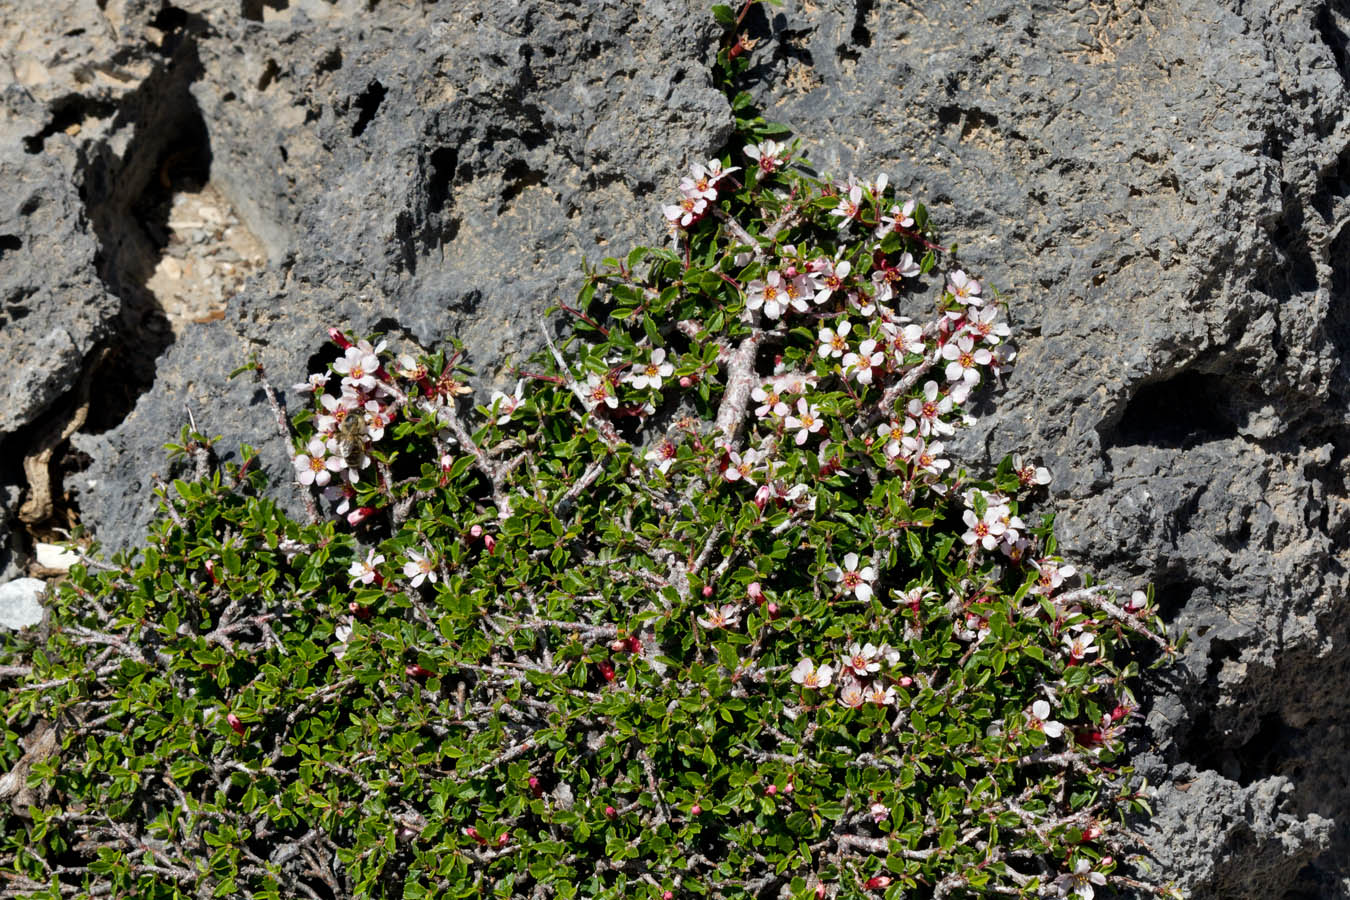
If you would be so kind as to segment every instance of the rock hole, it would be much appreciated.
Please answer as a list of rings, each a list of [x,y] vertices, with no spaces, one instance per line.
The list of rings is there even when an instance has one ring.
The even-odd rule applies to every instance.
[[[269,58],[266,62],[262,73],[259,78],[257,86],[257,90],[261,92],[266,90],[275,80],[280,71],[280,67],[274,59]]]
[[[1182,449],[1204,443],[1236,436],[1238,420],[1233,379],[1223,376],[1192,371],[1186,371],[1166,380],[1138,387],[1126,406],[1118,422],[1103,435],[1103,445],[1108,447],[1145,446],[1174,449]]]
[[[22,248],[22,241],[17,235],[0,234],[0,260],[2,262],[6,254],[15,252]]]
[[[503,187],[501,193],[501,197],[504,202],[510,202],[522,193],[527,187],[542,184],[544,180],[544,173],[530,168],[527,163],[522,160],[514,160],[505,167],[503,174]]]
[[[388,90],[376,79],[371,82],[357,99],[355,104],[358,111],[358,117],[352,128],[351,134],[353,138],[359,137],[366,129],[377,113]]]
[[[44,150],[46,141],[50,136],[63,132],[68,133],[77,132],[88,119],[109,119],[116,111],[116,107],[110,102],[92,99],[76,94],[72,94],[57,99],[51,103],[51,118],[48,124],[39,132],[23,139],[24,148],[28,154],[38,154]]]
[[[1346,48],[1350,40],[1347,36],[1350,32],[1350,23],[1344,13],[1333,8],[1333,4],[1327,3],[1320,8],[1315,17],[1315,26],[1331,52],[1337,67],[1343,78],[1350,80],[1350,72],[1347,68]]]
[[[1332,269],[1329,294],[1329,308],[1325,328],[1326,335],[1335,356],[1339,361],[1335,374],[1334,387],[1343,399],[1350,399],[1350,254],[1350,227],[1343,227],[1331,244],[1327,257],[1332,261]]]

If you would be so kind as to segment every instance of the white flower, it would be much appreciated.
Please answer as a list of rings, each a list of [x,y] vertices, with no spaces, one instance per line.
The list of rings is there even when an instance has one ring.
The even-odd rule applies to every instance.
[[[850,647],[841,664],[841,672],[852,675],[858,678],[864,678],[872,673],[880,670],[881,664],[878,659],[879,653],[878,648],[870,642],[864,645],[855,642]]]
[[[878,425],[876,430],[879,438],[885,441],[885,454],[892,459],[900,455],[902,448],[901,442],[902,430],[899,422],[893,421]],[[908,419],[904,427],[908,429],[910,424]]]
[[[378,358],[373,354],[354,346],[347,349],[343,357],[335,362],[333,369],[343,376],[342,385],[367,391],[374,390],[376,383],[376,373],[380,366]]]
[[[314,485],[321,487],[328,485],[332,478],[332,474],[345,468],[345,461],[339,456],[329,456],[327,444],[317,436],[310,440],[306,448],[307,452],[298,454],[292,460],[297,473],[297,481],[304,486]]]
[[[402,569],[405,577],[409,578],[411,586],[415,588],[420,587],[424,580],[429,579],[433,583],[437,581],[438,577],[431,559],[413,550],[408,550],[409,558]]]
[[[1137,590],[1131,593],[1130,599],[1125,605],[1125,609],[1130,612],[1136,612],[1142,609],[1146,606],[1148,601],[1147,594],[1141,590]]]
[[[977,280],[969,278],[964,271],[958,269],[949,275],[948,290],[957,301],[969,306],[983,306],[983,300],[980,296],[981,286]]]
[[[893,230],[899,232],[913,227],[914,223],[912,216],[916,203],[912,199],[905,202],[903,206],[895,205],[890,208],[889,212],[881,217],[876,234],[878,238],[883,237],[887,231]]]
[[[950,413],[953,407],[953,402],[950,396],[939,396],[939,385],[934,381],[928,381],[924,386],[922,399],[916,398],[910,401],[907,408],[907,413],[917,424],[919,434],[926,437],[934,433],[944,435],[953,434],[955,429],[944,417]]]
[[[612,409],[617,407],[618,401],[612,390],[608,377],[592,373],[587,375],[587,386],[585,390],[588,406],[593,409],[602,403]]]
[[[806,399],[802,397],[797,400],[797,414],[786,419],[785,423],[787,428],[796,430],[795,442],[799,445],[804,445],[810,434],[820,431],[823,426],[818,406],[808,404]]]
[[[648,363],[635,365],[627,380],[631,383],[634,388],[641,390],[649,387],[660,390],[664,378],[669,378],[673,373],[674,369],[672,364],[666,361],[666,350],[662,348],[655,348]]]
[[[839,357],[848,349],[847,337],[852,327],[850,322],[845,319],[838,324],[836,328],[825,327],[818,332],[819,346],[817,352],[822,358]]]
[[[351,579],[351,586],[355,587],[358,583],[368,585],[374,582],[378,574],[375,567],[384,562],[385,556],[378,554],[371,548],[365,561],[354,561],[349,568],[349,575]]]
[[[785,147],[776,141],[769,139],[755,145],[747,145],[744,149],[745,154],[757,162],[759,167],[759,173],[763,175],[772,173],[786,161],[786,157],[784,153]]]
[[[315,373],[309,375],[307,381],[294,385],[292,389],[298,392],[305,392],[314,393],[320,391],[327,383],[330,377],[328,373]]]
[[[1094,646],[1095,636],[1089,633],[1081,633],[1074,635],[1065,635],[1064,642],[1066,654],[1076,662],[1083,661],[1087,656],[1097,652],[1098,648]]]
[[[963,334],[942,345],[941,358],[948,361],[945,371],[948,382],[963,382],[973,385],[979,382],[980,374],[977,367],[989,365],[992,359],[990,351],[984,348],[974,349],[974,338],[968,334]]]
[[[684,196],[678,204],[664,206],[662,210],[664,216],[671,225],[686,228],[703,215],[707,206],[707,200],[698,197]]]
[[[494,391],[489,404],[489,408],[493,424],[500,426],[508,423],[523,401],[523,382],[518,382],[513,393],[509,394],[499,391]]]
[[[1038,580],[1031,590],[1045,596],[1050,596],[1062,585],[1065,580],[1076,574],[1076,568],[1071,565],[1062,565],[1046,558],[1040,560],[1033,560],[1032,564],[1037,570],[1039,574]]]
[[[873,380],[873,371],[884,363],[885,357],[884,352],[877,350],[877,342],[872,339],[866,339],[860,344],[857,353],[851,352],[842,359],[845,375],[854,374],[858,382],[865,384],[871,384]]]
[[[739,612],[734,604],[725,604],[719,607],[710,605],[705,607],[706,617],[697,619],[698,624],[705,628],[712,629],[734,627],[739,621]]]
[[[908,354],[925,355],[926,346],[923,340],[923,330],[918,324],[903,324],[899,322],[883,321],[880,326],[891,354],[897,365],[902,364]]]
[[[1065,728],[1064,724],[1050,719],[1051,710],[1047,701],[1042,699],[1034,702],[1028,720],[1029,727],[1042,731],[1049,737],[1058,739],[1063,733]]]
[[[994,550],[1006,528],[996,516],[990,514],[996,511],[992,508],[987,508],[984,517],[978,517],[973,509],[966,509],[963,514],[963,519],[968,529],[962,536],[963,541],[968,545],[973,545],[978,542],[987,550]]]
[[[771,319],[779,319],[788,306],[789,299],[786,293],[781,273],[775,270],[768,273],[764,280],[754,280],[747,286],[746,307],[751,310],[763,309],[765,315]]]
[[[941,442],[926,442],[920,438],[907,435],[901,439],[903,458],[907,459],[919,470],[939,478],[945,470],[950,467],[950,461],[942,458],[941,455],[945,448]]]
[[[771,414],[781,417],[787,416],[791,410],[788,404],[783,401],[777,388],[771,384],[754,388],[751,396],[757,402],[761,404],[755,411],[757,417],[762,419],[767,417]]]
[[[879,824],[889,816],[890,808],[878,801],[873,801],[869,806],[869,812],[875,823]]]
[[[992,345],[998,344],[1002,338],[1010,336],[1011,332],[1007,322],[996,322],[997,310],[991,307],[981,310],[976,310],[968,316],[967,327],[972,334],[987,344]]]
[[[742,453],[735,451],[729,451],[728,456],[729,460],[724,475],[727,481],[733,481],[743,480],[747,483],[753,485],[758,483],[755,478],[756,469],[763,458],[762,452],[751,448]]]
[[[348,647],[348,641],[352,633],[353,629],[349,619],[345,619],[334,627],[334,636],[338,642],[333,648],[333,654],[335,658],[340,659],[344,657]]]
[[[823,304],[832,296],[833,292],[843,290],[845,280],[851,271],[852,265],[850,261],[845,260],[836,262],[825,262],[823,269],[816,275],[820,286],[814,297],[815,304]]]
[[[859,566],[859,555],[851,552],[845,555],[842,568],[832,567],[825,572],[826,579],[841,584],[845,593],[853,593],[860,601],[869,602],[873,594],[872,584],[876,579],[876,572],[872,566]]]
[[[677,458],[677,446],[669,439],[661,441],[647,451],[644,458],[650,462],[656,463],[657,470],[662,474],[666,474]]]
[[[862,186],[855,183],[850,187],[845,195],[840,197],[838,206],[831,211],[833,215],[842,216],[849,220],[858,218],[861,212],[861,206],[863,195]]]
[[[1028,488],[1051,483],[1052,477],[1048,469],[1042,466],[1035,466],[1034,463],[1024,462],[1023,457],[1019,454],[1014,456],[1014,471],[1023,487]]]
[[[1091,871],[1089,862],[1085,859],[1080,858],[1076,864],[1074,872],[1060,875],[1055,881],[1060,897],[1065,897],[1072,893],[1085,900],[1093,900],[1095,895],[1094,886],[1104,886],[1107,882],[1104,874],[1097,872]]]
[[[802,658],[792,671],[791,676],[793,682],[810,689],[820,689],[826,687],[831,683],[833,671],[828,664],[823,664],[817,668],[810,658]]]
[[[879,683],[875,683],[866,692],[866,700],[878,706],[886,706],[894,703],[896,694],[894,686],[884,686]]]
[[[865,701],[864,689],[857,681],[847,681],[841,685],[838,701],[842,705],[849,708],[859,708]]]

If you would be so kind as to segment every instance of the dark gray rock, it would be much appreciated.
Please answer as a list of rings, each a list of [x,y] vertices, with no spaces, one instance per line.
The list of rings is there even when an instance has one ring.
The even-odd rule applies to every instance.
[[[1350,146],[1350,11],[1337,2],[936,0],[921,4],[833,0],[752,13],[755,95],[771,117],[791,123],[817,166],[840,176],[881,172],[928,204],[967,264],[1008,296],[1020,354],[994,404],[961,444],[972,468],[1019,450],[1047,461],[1066,554],[1128,588],[1155,583],[1165,616],[1192,638],[1177,665],[1148,679],[1139,760],[1158,790],[1152,840],[1162,872],[1199,898],[1350,897],[1350,789],[1341,756],[1349,718],[1350,638],[1343,623],[1350,549],[1350,232],[1346,231]],[[462,336],[485,385],[508,378],[507,360],[536,348],[540,310],[576,290],[578,264],[662,235],[658,206],[684,162],[719,149],[729,136],[729,110],[708,79],[714,29],[700,4],[551,1],[418,5],[317,0],[162,4],[44,4],[26,27],[52,36],[19,58],[0,127],[0,232],[20,241],[0,262],[0,281],[55,298],[40,311],[71,335],[64,355],[38,343],[50,330],[3,331],[6,355],[46,366],[0,430],[17,436],[70,390],[96,341],[117,338],[125,380],[105,379],[98,419],[73,441],[93,462],[68,480],[85,521],[110,545],[133,543],[148,520],[153,473],[172,474],[159,447],[192,418],[227,449],[254,443],[281,497],[291,471],[257,385],[224,375],[254,353],[283,390],[328,356],[327,327],[386,331],[395,343],[430,345],[449,332]],[[220,187],[266,250],[269,264],[228,306],[225,317],[166,339],[145,286],[166,191],[203,177]],[[38,211],[8,210],[16,180],[47,198]]]
[[[1007,294],[1021,352],[992,413],[961,442],[967,459],[979,466],[1016,450],[1041,455],[1051,465],[1064,552],[1125,586],[1155,583],[1166,617],[1193,637],[1178,666],[1154,681],[1147,700],[1150,752],[1142,768],[1158,788],[1154,840],[1168,873],[1197,897],[1350,897],[1350,797],[1341,755],[1350,709],[1341,690],[1350,666],[1350,640],[1343,625],[1350,549],[1346,455],[1350,445],[1350,310],[1346,234],[1347,11],[1335,3],[934,3],[888,6],[863,0],[783,12],[759,21],[772,43],[760,51],[763,104],[807,138],[816,164],[839,175],[882,172],[929,204],[966,261]]]

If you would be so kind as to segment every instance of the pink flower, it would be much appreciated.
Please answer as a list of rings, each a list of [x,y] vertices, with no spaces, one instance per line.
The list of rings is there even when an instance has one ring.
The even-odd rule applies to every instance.
[[[963,519],[968,529],[962,536],[962,540],[968,545],[972,546],[978,542],[987,550],[993,550],[999,544],[999,539],[1006,529],[1002,522],[990,514],[994,510],[988,509],[983,517],[978,517],[973,509],[966,509],[963,514]]]
[[[838,701],[842,705],[848,708],[857,708],[863,705],[865,701],[864,693],[863,689],[859,683],[855,681],[850,681],[845,683],[841,686]]]
[[[672,226],[686,228],[703,216],[707,206],[707,200],[701,198],[686,196],[677,204],[669,205],[662,208],[663,215]]]
[[[1029,488],[1050,483],[1052,479],[1051,474],[1047,468],[1034,466],[1034,463],[1026,463],[1020,455],[1014,455],[1013,465],[1014,470],[1024,488]]]
[[[887,231],[902,231],[914,227],[914,221],[912,217],[916,204],[912,199],[905,202],[903,206],[896,205],[892,206],[887,214],[881,217],[876,234],[877,238],[883,237]]]
[[[385,557],[376,553],[372,547],[364,561],[354,561],[349,568],[349,575],[351,579],[351,586],[354,587],[359,584],[371,585],[378,577],[377,566],[385,561]]]
[[[861,205],[863,197],[863,190],[861,185],[854,183],[848,190],[846,194],[840,198],[839,204],[831,213],[849,220],[858,218],[861,213]]]
[[[1065,652],[1074,662],[1081,662],[1088,656],[1097,652],[1098,648],[1094,646],[1095,636],[1089,633],[1080,633],[1073,635],[1066,635],[1064,639]]]
[[[736,451],[729,451],[728,456],[729,460],[724,475],[725,479],[732,482],[742,480],[751,485],[759,483],[755,480],[756,468],[762,460],[762,453],[754,449],[747,449],[743,454]]]
[[[834,292],[844,290],[845,280],[851,272],[852,265],[849,260],[825,262],[823,269],[817,275],[820,286],[814,297],[814,303],[822,304],[828,301]]]
[[[378,358],[372,353],[364,351],[358,347],[350,347],[345,352],[343,357],[334,363],[333,369],[343,376],[342,385],[368,391],[374,390],[376,383],[376,373],[380,366]]]
[[[770,138],[756,145],[748,145],[743,149],[747,156],[758,163],[760,175],[773,174],[786,160],[785,147]]]
[[[677,458],[677,447],[673,442],[667,439],[659,442],[647,451],[644,458],[649,462],[656,463],[656,468],[662,475],[666,474]]]
[[[762,419],[767,417],[771,414],[781,417],[787,416],[791,408],[783,401],[777,388],[771,385],[756,387],[752,392],[752,399],[761,404],[755,411],[757,417]]]
[[[992,307],[973,311],[966,322],[970,333],[987,344],[992,345],[998,344],[1002,338],[1010,336],[1010,328],[1006,322],[996,322],[997,310]]]
[[[923,330],[918,324],[901,324],[901,322],[884,321],[879,325],[896,365],[902,365],[908,355],[924,355],[927,349],[923,339]]]
[[[612,390],[610,383],[607,377],[592,373],[587,376],[586,394],[588,406],[593,409],[603,403],[607,407],[613,409],[618,407],[618,401]]]
[[[857,678],[866,678],[872,673],[880,670],[881,664],[878,658],[878,648],[870,642],[863,646],[856,642],[849,647],[848,655],[842,660],[841,671]]]

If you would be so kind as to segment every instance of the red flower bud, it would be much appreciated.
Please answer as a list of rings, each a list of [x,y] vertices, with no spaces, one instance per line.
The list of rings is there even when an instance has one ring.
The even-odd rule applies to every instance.
[[[883,889],[891,884],[892,880],[889,876],[875,876],[867,880],[864,885],[864,889],[869,890],[874,890]]]
[[[607,818],[614,818],[617,814],[617,810],[611,805],[607,805],[605,808],[604,813]]]
[[[350,340],[338,329],[335,327],[329,329],[328,333],[331,340],[338,345],[341,349],[345,350],[353,346]]]
[[[484,544],[490,555],[494,553],[497,541],[491,534],[483,536]]]
[[[642,643],[640,639],[635,636],[631,636],[624,640],[625,649],[630,653],[635,654],[639,654],[642,649]]]
[[[672,891],[667,890],[662,893],[662,900],[673,900],[674,895]]]
[[[772,796],[776,795],[778,791],[777,785],[770,784],[766,787],[765,791],[767,795]]]
[[[713,596],[713,587],[710,585],[704,585],[701,592],[703,597],[707,598]]]
[[[405,669],[406,674],[411,677],[420,678],[430,677],[434,675],[433,672],[417,664],[410,664]]]
[[[1089,730],[1091,731],[1076,732],[1075,739],[1078,744],[1084,746],[1090,746],[1100,744],[1103,740],[1103,736],[1101,732],[1097,730]]]
[[[1098,825],[1090,825],[1082,832],[1082,841],[1085,842],[1091,841],[1101,836],[1102,830]]]
[[[359,524],[375,512],[375,509],[371,507],[361,507],[347,514],[347,521],[349,525],[354,527]]]
[[[510,840],[509,832],[504,832],[497,838],[497,846],[502,847],[506,846]]]
[[[370,608],[353,601],[349,603],[349,610],[355,617],[364,621],[369,619],[372,615]]]
[[[539,779],[533,775],[528,778],[528,785],[535,798],[542,798],[543,794]]]
[[[480,844],[486,844],[486,841],[473,826],[468,826],[463,829],[463,833],[471,839]]]
[[[1119,705],[1113,709],[1110,715],[1111,721],[1118,721],[1130,713],[1130,709],[1123,705]]]
[[[209,559],[204,561],[204,566],[213,586],[219,586],[219,581],[215,572],[215,565],[213,560]]]
[[[823,882],[817,882],[814,893],[817,900],[823,900],[826,894],[826,888]]]
[[[770,602],[768,603],[766,608],[768,613],[771,618],[775,618],[779,615],[780,609],[776,602]]]
[[[237,715],[231,712],[226,714],[226,721],[235,732],[242,737],[245,733],[245,727]]]
[[[607,682],[613,682],[615,678],[615,671],[613,665],[606,661],[601,661],[595,664]]]
[[[690,809],[690,814],[693,816],[700,816],[703,810],[699,804],[694,804]]]

